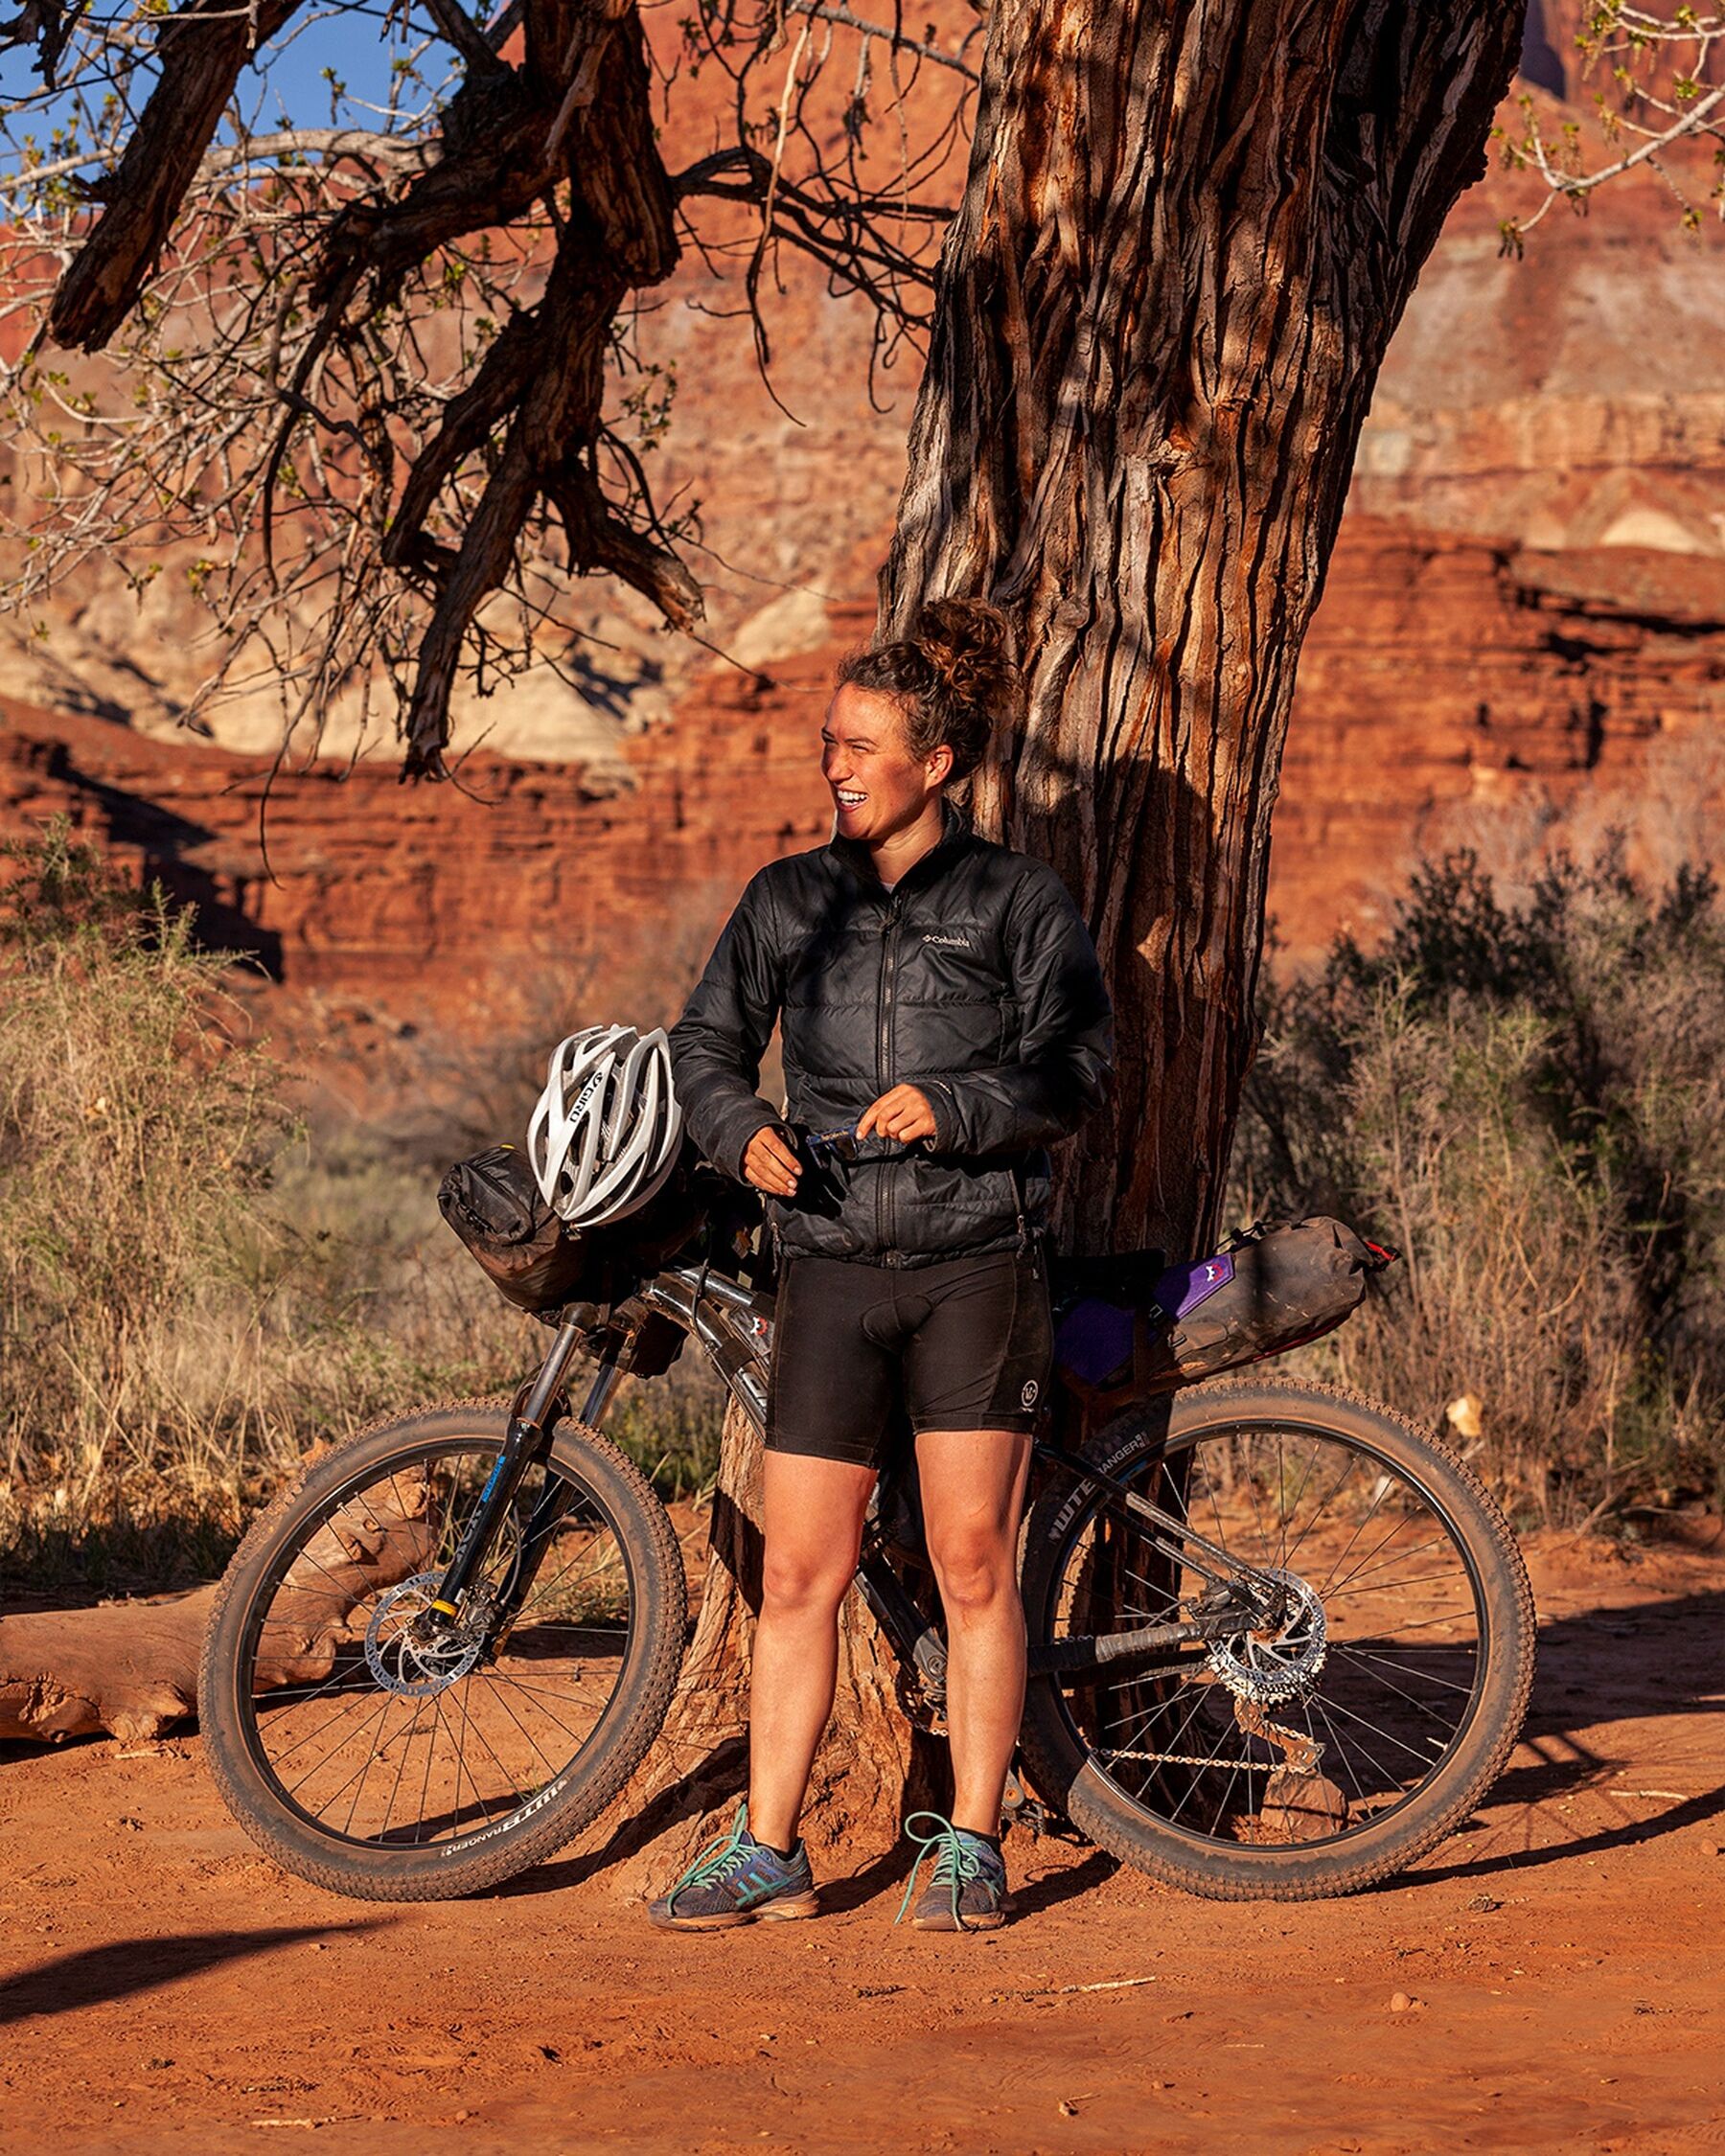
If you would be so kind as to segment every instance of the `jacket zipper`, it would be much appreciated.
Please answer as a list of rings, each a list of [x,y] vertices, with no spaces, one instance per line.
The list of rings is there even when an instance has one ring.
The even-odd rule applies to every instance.
[[[883,928],[883,944],[878,999],[877,1083],[879,1091],[885,1092],[891,1085],[890,1018],[894,958],[893,930],[897,920],[899,901],[896,892],[889,901]],[[877,1239],[884,1254],[894,1248],[890,1236],[896,1226],[882,1191],[890,1180],[883,1173],[877,1173]]]

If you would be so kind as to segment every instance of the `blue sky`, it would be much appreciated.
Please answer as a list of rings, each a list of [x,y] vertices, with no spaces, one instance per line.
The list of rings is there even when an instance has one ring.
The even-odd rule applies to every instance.
[[[304,29],[277,51],[266,56],[266,66],[248,70],[241,79],[240,93],[249,112],[262,86],[265,97],[258,118],[264,125],[274,125],[282,110],[290,126],[324,126],[330,122],[330,86],[321,77],[323,67],[333,67],[343,78],[353,98],[383,103],[394,49],[386,42],[380,7],[362,5],[308,10]],[[15,49],[0,55],[0,104],[8,105],[41,89],[32,49]],[[27,131],[45,142],[62,107],[55,101],[12,119],[12,133]],[[446,48],[432,47],[422,63],[435,80],[448,72],[450,57]],[[349,108],[341,114],[342,120],[363,126],[369,116]]]

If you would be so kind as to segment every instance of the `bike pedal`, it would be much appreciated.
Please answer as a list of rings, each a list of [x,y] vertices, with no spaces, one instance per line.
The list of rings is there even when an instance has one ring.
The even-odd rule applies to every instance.
[[[1027,1791],[1016,1771],[1009,1771],[1002,1800],[1002,1816],[1005,1828],[1022,1825],[1027,1829],[1033,1840],[1055,1839],[1080,1846],[1087,1841],[1069,1823]]]

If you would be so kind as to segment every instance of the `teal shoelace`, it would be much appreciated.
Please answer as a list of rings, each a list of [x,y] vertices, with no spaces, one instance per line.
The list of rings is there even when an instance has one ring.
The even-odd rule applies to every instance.
[[[666,1907],[674,1913],[676,1896],[686,1890],[722,1882],[752,1861],[754,1850],[752,1840],[747,1846],[744,1840],[747,1829],[747,1799],[740,1803],[728,1835],[717,1838],[708,1845],[678,1879],[666,1896]]]
[[[985,1867],[977,1846],[986,1848],[986,1845],[967,1846],[968,1836],[941,1815],[929,1811],[917,1811],[906,1818],[905,1832],[921,1845],[894,1922],[900,1922],[910,1904],[921,1867],[931,1853],[937,1852],[932,1883],[950,1887],[953,1920],[959,1929],[967,1929],[959,1908],[961,1887],[980,1876]],[[935,1831],[926,1834],[916,1832],[916,1821],[932,1821]]]

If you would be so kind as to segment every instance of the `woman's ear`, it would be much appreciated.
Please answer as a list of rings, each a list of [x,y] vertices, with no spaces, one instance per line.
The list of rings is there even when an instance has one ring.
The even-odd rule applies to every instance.
[[[937,787],[946,783],[951,774],[954,762],[954,753],[950,744],[942,743],[925,760],[925,769],[931,786]]]

